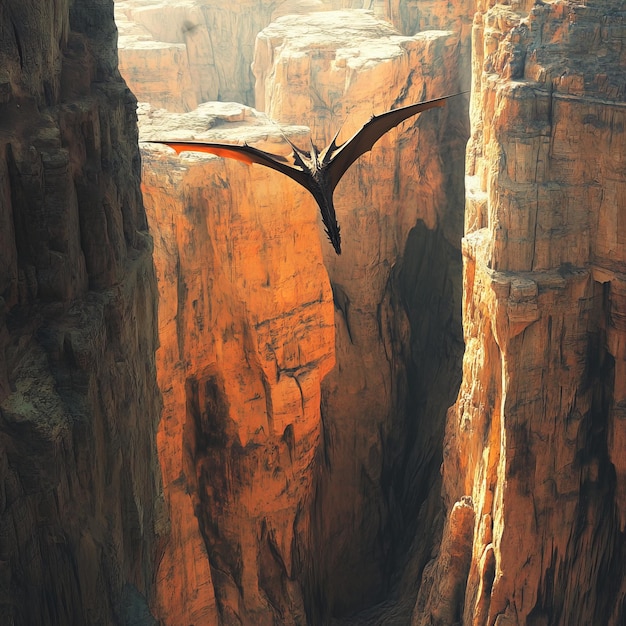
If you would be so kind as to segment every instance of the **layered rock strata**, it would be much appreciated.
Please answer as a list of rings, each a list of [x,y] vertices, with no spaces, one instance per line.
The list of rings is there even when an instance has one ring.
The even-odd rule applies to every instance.
[[[202,102],[218,100],[239,102],[259,106],[254,96],[255,80],[250,68],[254,58],[255,40],[258,32],[283,15],[301,15],[314,12],[344,9],[369,9],[379,19],[389,21],[401,34],[412,35],[423,30],[444,29],[459,33],[464,46],[468,44],[471,25],[471,15],[462,4],[431,0],[427,4],[394,0],[282,0],[240,0],[235,3],[225,3],[221,0],[173,0],[166,2],[155,0],[115,0],[115,17],[119,31],[119,52],[120,70],[138,100],[175,112],[191,111]],[[469,72],[469,51],[467,47],[458,59],[463,71]]]
[[[475,16],[472,133],[468,154],[468,197],[464,245],[464,330],[466,346],[461,391],[448,420],[444,467],[445,494],[449,507],[464,494],[473,496],[476,517],[472,561],[463,598],[456,598],[456,619],[465,624],[623,624],[625,619],[624,545],[626,476],[624,470],[624,293],[626,258],[623,200],[626,195],[625,163],[626,65],[622,48],[626,37],[623,2],[579,4],[564,2],[485,7]],[[437,606],[416,607],[414,619],[424,618],[424,611],[437,623]]]
[[[315,623],[383,598],[408,533],[429,492],[412,493],[414,487],[437,478],[439,461],[431,443],[442,439],[444,414],[457,392],[460,357],[460,282],[460,254],[453,242],[460,237],[464,124],[445,122],[460,118],[462,99],[422,120],[413,120],[380,141],[381,146],[359,162],[337,189],[338,215],[345,244],[342,258],[336,257],[322,234],[313,199],[292,181],[267,169],[209,157],[183,156],[152,148],[144,152],[144,196],[155,238],[155,257],[161,287],[159,377],[165,404],[158,444],[173,525],[159,573],[159,616],[167,622],[240,619],[245,623]],[[316,144],[325,145],[343,122],[342,138],[346,138],[374,113],[449,92],[458,81],[456,70],[457,38],[451,33],[438,31],[406,38],[365,11],[281,18],[260,36],[254,68],[264,87],[264,105],[288,135],[294,123],[309,122]],[[279,129],[243,106],[204,105],[191,115],[172,116],[146,108],[141,124],[145,138],[247,141],[274,152],[285,148]],[[409,385],[425,353],[430,354],[430,365],[414,388]],[[430,541],[435,504],[420,514]],[[418,546],[417,568],[431,548],[427,539]],[[309,139],[299,131],[291,140],[305,148]],[[384,85],[372,100],[371,84]],[[331,275],[332,293],[323,262]],[[402,615],[409,619],[410,602]]]
[[[138,99],[174,112],[190,111],[203,102],[218,100],[254,104],[254,81],[250,68],[253,59],[254,43],[257,33],[283,12],[302,12],[324,9],[324,3],[318,0],[303,0],[276,2],[272,0],[242,0],[232,3],[225,3],[220,0],[178,0],[163,2],[152,0],[117,0],[115,4],[115,16],[119,30],[120,70]]]
[[[116,35],[111,2],[98,0],[48,3],[31,0],[6,1],[0,7],[0,623],[17,625],[155,623],[148,609],[153,576],[159,518],[155,514],[161,490],[154,438],[160,405],[155,373],[157,284],[151,258],[152,247],[140,195],[135,100],[116,71]]]
[[[158,373],[165,401],[158,442],[167,501],[171,514],[171,531],[158,574],[158,615],[167,623],[301,624],[306,622],[299,580],[302,572],[301,535],[308,535],[307,511],[316,453],[320,443],[320,382],[334,364],[334,322],[331,289],[322,259],[315,204],[305,190],[276,171],[191,152],[179,157],[167,148],[150,147],[143,152],[144,197],[155,242],[155,260],[160,288]],[[140,119],[143,137],[246,142],[273,152],[289,149],[278,126],[243,105],[213,103],[188,114],[174,115],[146,108]],[[282,132],[298,143],[306,139],[307,129],[282,127]]]

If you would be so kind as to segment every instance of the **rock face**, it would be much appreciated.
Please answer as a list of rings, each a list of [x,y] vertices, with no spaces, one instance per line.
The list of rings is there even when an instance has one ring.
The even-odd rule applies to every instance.
[[[154,434],[161,407],[155,373],[156,323],[156,285],[147,226],[140,195],[135,100],[117,73],[112,3],[98,0],[48,3],[32,0],[6,1],[0,7],[0,412],[0,622],[15,625],[155,623],[148,610],[156,553],[157,507],[161,493]]]
[[[556,624],[624,624],[626,495],[625,355],[626,259],[622,199],[626,194],[624,2],[477,3],[473,29],[473,89],[461,284],[463,98],[409,121],[358,162],[337,189],[336,201],[345,253],[338,258],[320,234],[316,206],[304,190],[282,176],[240,163],[145,148],[144,189],[160,287],[158,370],[155,377],[156,299],[152,244],[139,195],[134,100],[117,74],[112,4],[106,0],[44,2],[7,0],[0,7],[0,620],[15,624],[177,624]],[[125,36],[160,52],[154,61],[133,51],[143,79],[159,65],[150,93],[175,77],[178,97],[160,103],[186,110],[211,97],[251,101],[252,32],[270,23],[256,43],[257,107],[270,113],[294,142],[306,146],[308,130],[290,125],[307,121],[313,141],[324,145],[340,125],[345,139],[375,112],[462,88],[467,20],[460,2],[310,2],[170,3],[155,11],[145,3],[119,2]],[[284,146],[277,128],[246,106],[202,105],[193,113],[175,116],[142,107],[145,136],[246,141],[275,152]],[[210,47],[208,33],[224,33],[232,25],[246,54],[230,59],[231,43]],[[204,82],[199,64],[211,58],[210,78]],[[461,364],[461,293],[465,353]],[[231,86],[222,78],[245,68]],[[296,21],[288,12],[317,11]],[[414,34],[416,27],[453,28]],[[373,17],[391,17],[397,30]]]
[[[271,0],[242,0],[227,4],[220,0],[176,0],[165,2],[150,0],[121,0],[115,2],[115,16],[120,33],[119,46],[120,70],[138,99],[174,112],[190,111],[203,102],[218,100],[254,104],[254,81],[250,66],[253,59],[254,43],[257,33],[283,12],[298,12],[323,9],[325,3],[313,0],[282,2]]]
[[[463,601],[466,581],[471,563],[473,533],[475,521],[475,512],[471,498],[465,496],[452,507],[439,547],[440,558],[429,562],[424,570],[412,621],[412,626],[429,626],[433,624],[454,624],[459,622],[458,610]]]
[[[320,439],[320,382],[334,364],[334,318],[330,284],[323,264],[315,204],[305,190],[277,172],[191,152],[179,159],[172,150],[154,147],[143,151],[144,196],[155,243],[155,259],[160,288],[158,372],[165,405],[159,432],[159,452],[172,529],[158,573],[158,616],[169,624],[191,623],[302,624],[306,621],[300,584],[302,535],[308,535],[307,511]],[[245,106],[215,103],[203,106],[193,113],[177,115],[146,109],[140,119],[142,135],[250,143],[275,153],[286,146],[278,127]],[[307,137],[306,128],[282,129],[298,143]]]
[[[444,491],[448,508],[463,495],[471,495],[475,506],[473,554],[464,600],[457,600],[457,618],[464,624],[623,624],[626,589],[624,566],[626,503],[624,391],[624,292],[626,261],[623,199],[626,195],[624,89],[626,74],[623,46],[626,30],[623,2],[576,4],[565,2],[485,7],[475,16],[472,133],[468,154],[468,198],[464,244],[464,330],[466,346],[461,391],[448,419],[444,467]],[[438,607],[416,607],[415,620],[429,614],[435,624]]]
[[[315,561],[307,583],[311,597],[318,598],[316,620],[323,621],[329,615],[341,616],[385,597],[391,571],[407,549],[406,539],[421,525],[422,540],[416,551],[427,550],[434,530],[432,516],[435,506],[426,514],[427,483],[437,482],[440,459],[435,442],[442,440],[445,411],[455,396],[460,376],[460,255],[453,245],[461,235],[462,164],[464,153],[463,99],[458,97],[441,110],[409,121],[397,132],[390,132],[346,174],[336,190],[335,203],[344,245],[341,257],[324,247],[336,308],[336,366],[323,383],[324,449],[325,461],[317,478],[311,550]],[[364,11],[356,11],[312,14],[305,22],[291,15],[278,19],[258,36],[254,67],[257,83],[257,100],[272,117],[290,123],[310,119],[313,140],[324,146],[341,126],[340,141],[349,138],[372,114],[458,90],[458,34],[433,30],[408,38]]]
[[[415,568],[424,563],[433,539],[437,492],[414,491],[424,481],[437,481],[441,446],[445,413],[455,397],[460,377],[460,251],[454,247],[462,232],[462,170],[466,127],[461,122],[462,98],[440,112],[411,121],[387,137],[345,177],[335,195],[345,246],[337,258],[322,234],[313,198],[291,180],[261,167],[152,149],[144,151],[144,195],[155,242],[155,256],[161,292],[158,372],[165,405],[158,441],[172,525],[158,577],[158,615],[168,623],[220,621],[224,623],[318,623],[381,600],[419,522],[428,541],[419,542]],[[364,10],[280,18],[259,36],[254,67],[264,106],[298,145],[307,146],[308,135],[289,125],[310,121],[314,141],[324,146],[343,122],[342,138],[346,138],[374,113],[445,93],[458,81],[455,34],[437,31],[406,38]],[[177,116],[145,108],[140,122],[144,138],[244,141],[277,153],[286,146],[277,127],[240,105],[206,104],[191,114]],[[402,619],[409,620],[412,601],[403,607]],[[372,102],[372,83],[380,86]]]
[[[139,192],[134,99],[117,75],[111,3],[103,0],[45,3],[8,1],[0,5],[0,328],[0,621],[17,624],[283,624],[624,624],[626,510],[625,342],[626,258],[622,200],[625,196],[624,3],[478,3],[473,30],[473,90],[461,285],[463,99],[409,121],[356,164],[336,191],[345,254],[338,258],[320,233],[316,206],[303,189],[276,173],[212,157],[178,156],[157,147],[144,150],[144,189],[160,287],[158,370],[155,377],[156,297],[151,243]],[[252,32],[274,20],[256,42],[257,102],[299,146],[311,138],[324,145],[340,125],[345,139],[374,113],[460,88],[467,18],[452,3],[374,2],[375,14],[360,11],[363,2],[238,3],[232,15],[206,3],[173,4],[165,20],[148,7],[119,3],[130,32],[148,49],[165,40],[152,92],[175,77],[179,95],[166,106],[187,109],[213,97],[252,99],[252,78],[246,71],[228,94],[219,73],[252,62]],[[145,136],[246,141],[273,152],[285,147],[278,129],[249,107],[222,103],[177,116],[142,107]],[[211,54],[205,34],[231,23],[246,42],[241,60],[222,55],[204,84],[198,61]],[[414,34],[416,27],[459,24],[458,29]],[[155,67],[137,52],[144,78]],[[460,295],[466,351],[461,364]],[[285,14],[306,8],[317,11],[297,20]],[[180,11],[186,31],[170,32]],[[398,31],[373,16],[391,16]],[[349,13],[321,13],[326,8],[351,8]]]
[[[411,35],[426,29],[452,30],[459,34],[463,46],[468,45],[471,16],[462,4],[430,0],[427,4],[400,0],[289,0],[241,0],[227,4],[221,0],[115,0],[115,17],[119,32],[119,54],[120,70],[138,100],[174,112],[191,111],[201,103],[214,100],[239,102],[258,107],[260,102],[254,97],[255,81],[251,68],[254,58],[256,35],[280,16],[343,9],[370,9],[377,18],[390,21],[402,34]],[[462,70],[469,72],[469,50],[467,49],[456,59],[463,65]]]

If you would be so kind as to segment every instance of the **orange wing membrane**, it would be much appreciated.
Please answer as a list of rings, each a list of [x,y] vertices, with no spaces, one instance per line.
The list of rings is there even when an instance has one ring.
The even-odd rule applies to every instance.
[[[160,142],[175,150],[177,154],[188,151],[213,154],[225,158],[230,158],[235,159],[250,165],[255,162],[251,156],[241,152],[234,150],[229,147],[211,145],[206,143],[182,142]]]

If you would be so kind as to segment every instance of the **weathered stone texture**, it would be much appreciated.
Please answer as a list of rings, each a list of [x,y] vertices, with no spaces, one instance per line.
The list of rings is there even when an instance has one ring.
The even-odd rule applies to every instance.
[[[299,549],[309,524],[302,514],[307,508],[320,436],[320,382],[334,364],[334,319],[330,285],[322,261],[316,208],[306,191],[279,173],[229,160],[189,153],[179,157],[170,149],[153,147],[144,150],[144,196],[155,243],[155,260],[160,288],[158,373],[165,400],[158,445],[172,525],[158,577],[158,615],[169,624],[189,623],[305,624],[300,582],[302,561]],[[253,143],[263,149],[277,151],[286,146],[278,127],[242,104],[205,104],[193,113],[177,115],[146,109],[141,117],[142,135]],[[282,129],[298,142],[307,136],[305,128],[287,129]]]
[[[242,0],[226,3],[221,0],[178,0],[163,2],[152,0],[120,0],[115,3],[117,25],[120,30],[120,69],[138,99],[174,112],[190,111],[203,102],[218,100],[254,104],[254,80],[250,67],[253,59],[254,43],[257,33],[283,12],[321,10],[325,3],[315,1],[277,2],[273,0]]]
[[[482,6],[475,18],[472,120],[472,138],[468,147],[468,195],[464,246],[464,330],[466,346],[461,391],[449,415],[443,471],[448,507],[465,494],[471,495],[477,512],[473,552],[462,617],[464,624],[623,624],[625,617],[624,535],[626,479],[624,449],[626,426],[623,417],[623,287],[626,274],[626,232],[623,220],[626,193],[625,160],[626,13],[622,2],[559,3]]]
[[[412,620],[412,626],[445,626],[458,623],[465,593],[465,586],[471,562],[475,514],[471,498],[464,496],[460,501],[454,504],[449,516],[438,548],[440,557],[429,562],[424,570]]]
[[[156,505],[161,491],[154,438],[160,407],[155,373],[156,323],[156,285],[146,220],[140,197],[135,100],[117,73],[112,1],[6,1],[0,8],[0,622],[19,625],[154,623],[146,606],[154,570]]]
[[[341,257],[325,246],[325,260],[332,285],[336,312],[336,366],[323,382],[324,458],[316,484],[308,591],[317,621],[340,616],[383,599],[389,590],[390,570],[406,559],[406,535],[421,525],[417,562],[424,563],[435,528],[423,486],[437,481],[440,459],[436,442],[442,440],[446,408],[455,396],[460,375],[460,282],[453,277],[460,269],[460,256],[453,243],[461,237],[462,164],[464,149],[463,98],[456,98],[440,111],[425,113],[384,136],[372,150],[353,165],[338,186],[334,198],[343,241]],[[257,83],[257,105],[283,124],[309,119],[314,143],[325,146],[341,127],[340,142],[348,138],[373,115],[388,109],[461,90],[458,70],[459,32],[427,31],[408,38],[364,10],[281,17],[258,36],[254,67]],[[408,622],[408,614],[396,617]]]
[[[451,30],[459,34],[463,46],[468,45],[471,26],[471,16],[464,4],[430,0],[426,3],[415,0],[292,0],[240,0],[228,4],[221,0],[117,0],[115,4],[116,20],[119,29],[120,71],[139,100],[175,112],[191,111],[200,103],[214,100],[235,101],[257,106],[261,104],[255,97],[255,80],[250,67],[254,60],[256,35],[263,29],[281,16],[344,9],[367,9],[378,18],[392,23],[399,32],[411,36],[423,30]],[[469,55],[467,50],[459,55],[457,62],[469,72]]]
[[[429,492],[412,493],[423,482],[437,480],[440,457],[433,442],[442,441],[445,412],[456,394],[460,369],[460,253],[452,242],[460,240],[463,148],[466,138],[461,99],[423,120],[414,119],[386,137],[348,173],[337,190],[338,214],[346,247],[338,259],[323,236],[314,200],[292,181],[265,168],[150,149],[144,152],[144,192],[155,239],[156,263],[161,286],[159,376],[166,403],[158,442],[172,526],[159,574],[159,616],[168,623],[216,619],[249,623],[302,623],[306,617],[312,624],[381,599],[414,531],[417,514],[428,538],[415,549],[418,571],[431,547],[438,496],[435,489],[427,507],[422,506]],[[458,82],[455,34],[437,31],[407,38],[365,11],[281,18],[260,36],[254,68],[263,81],[267,109],[294,142],[306,148],[309,134],[289,124],[310,122],[315,142],[324,146],[344,121],[341,138],[346,138],[374,113],[447,93]],[[178,116],[145,108],[141,121],[144,138],[247,141],[271,151],[289,150],[276,127],[243,106],[205,104],[192,114]],[[429,364],[413,388],[406,381],[422,367],[422,356]],[[409,620],[412,601],[403,604],[399,619]],[[303,60],[307,50],[316,52],[310,64]],[[416,415],[430,416],[418,427]],[[335,356],[342,361],[330,375]],[[411,578],[409,598],[417,592]],[[331,291],[322,257],[332,280]],[[372,84],[379,84],[372,101]]]

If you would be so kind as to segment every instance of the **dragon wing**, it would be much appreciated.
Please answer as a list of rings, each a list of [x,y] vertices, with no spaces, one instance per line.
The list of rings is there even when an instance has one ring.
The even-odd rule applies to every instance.
[[[159,143],[173,148],[178,153],[189,151],[214,154],[221,157],[235,159],[249,164],[256,163],[273,169],[289,177],[311,192],[310,184],[311,176],[305,169],[297,165],[290,165],[286,157],[269,153],[250,146],[246,144],[242,145],[203,142],[150,141],[144,143]]]
[[[387,132],[411,116],[431,108],[444,106],[445,102],[452,95],[391,110],[373,117],[347,141],[339,146],[336,145],[336,136],[326,150],[323,158],[327,163],[328,176],[332,191],[348,169],[361,155],[370,150],[379,139]]]

